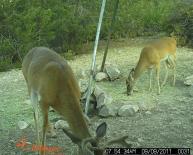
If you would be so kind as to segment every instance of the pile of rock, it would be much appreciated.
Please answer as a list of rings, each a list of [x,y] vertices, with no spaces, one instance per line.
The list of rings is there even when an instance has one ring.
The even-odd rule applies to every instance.
[[[95,80],[98,82],[105,80],[113,81],[120,78],[121,74],[121,73],[117,66],[113,64],[105,64],[104,71],[104,72],[97,71],[96,75],[95,76]]]
[[[92,91],[90,102],[88,110],[89,115],[97,115],[101,117],[121,116],[134,116],[137,112],[142,111],[147,111],[147,109],[145,105],[133,103],[127,101],[125,102],[120,101],[119,103],[115,102],[112,97],[108,94],[101,88],[97,85],[96,85],[94,89]],[[85,94],[82,99],[83,106],[83,110],[85,108],[86,96]]]

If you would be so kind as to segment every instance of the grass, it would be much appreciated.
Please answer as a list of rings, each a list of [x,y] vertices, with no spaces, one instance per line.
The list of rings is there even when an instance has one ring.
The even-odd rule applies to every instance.
[[[140,147],[188,147],[192,148],[193,131],[192,127],[193,123],[192,114],[193,109],[192,106],[193,99],[191,95],[193,90],[193,87],[186,87],[183,83],[184,78],[192,74],[193,66],[193,54],[192,49],[183,47],[177,48],[177,79],[175,87],[171,86],[171,73],[166,85],[161,91],[161,95],[157,95],[157,88],[154,80],[152,92],[148,92],[148,74],[145,72],[140,78],[137,83],[139,91],[134,93],[133,96],[127,96],[124,92],[126,91],[125,80],[130,69],[136,65],[141,49],[147,41],[151,40],[153,38],[138,38],[131,40],[123,40],[115,41],[111,44],[106,62],[117,64],[121,71],[122,75],[120,79],[113,82],[108,82],[108,81],[97,83],[96,84],[103,88],[112,96],[114,101],[113,104],[120,106],[124,100],[125,101],[134,104],[144,103],[152,114],[139,113],[133,117],[115,117],[103,119],[95,118],[92,127],[95,127],[96,123],[106,121],[108,125],[107,139],[122,134],[129,134],[129,141],[138,142]],[[19,149],[15,147],[15,143],[24,135],[28,137],[28,140],[33,144],[35,140],[35,134],[32,108],[28,100],[28,95],[26,85],[21,70],[18,69],[0,73],[0,125],[0,154],[23,153]],[[92,55],[88,53],[77,56],[72,60],[68,61],[76,75],[78,80],[78,74],[81,69],[86,70],[90,69]],[[58,137],[55,139],[47,139],[47,144],[49,145],[62,147],[65,154],[70,154],[75,147],[61,131],[57,131]],[[96,58],[97,62],[97,65],[100,65],[102,60],[104,48],[104,44],[101,44]],[[30,123],[30,127],[24,130],[20,130],[17,125],[19,120],[23,120]],[[50,120],[60,117],[53,113],[49,113]],[[164,73],[164,66],[161,69],[161,78],[163,81]],[[143,140],[141,142],[137,141],[139,137]],[[28,154],[35,154],[32,152]]]

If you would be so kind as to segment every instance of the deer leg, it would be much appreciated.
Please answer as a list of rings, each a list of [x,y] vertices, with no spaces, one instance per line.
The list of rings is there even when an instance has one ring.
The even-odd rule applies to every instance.
[[[38,106],[39,102],[38,101],[38,97],[37,93],[32,90],[31,93],[30,98],[31,96],[31,102],[33,107],[34,113],[35,128],[37,137],[37,144],[40,145],[40,141],[39,130],[39,117],[38,112],[39,112],[38,108],[40,108]]]
[[[152,91],[152,70],[154,69],[150,68],[149,69],[149,91]]]
[[[159,62],[156,66],[156,76],[158,89],[158,94],[160,94],[160,84],[159,80],[160,68],[160,64]]]
[[[176,60],[174,60],[176,59],[172,60],[174,68],[173,66],[173,86],[175,86],[176,78]]]
[[[164,80],[162,84],[161,85],[162,88],[165,84],[167,80],[168,76],[168,69],[167,62],[164,62],[164,64],[166,72]]]
[[[45,148],[46,138],[46,134],[48,127],[48,113],[49,107],[48,106],[44,104],[45,103],[41,101],[41,105],[40,103],[42,113],[43,115],[43,126],[42,129],[43,129],[42,133],[43,131],[42,136],[42,144],[40,148],[41,148],[41,155],[45,155]]]
[[[176,72],[176,56],[172,57],[170,57],[170,63],[172,63],[173,75],[173,86],[175,86]]]

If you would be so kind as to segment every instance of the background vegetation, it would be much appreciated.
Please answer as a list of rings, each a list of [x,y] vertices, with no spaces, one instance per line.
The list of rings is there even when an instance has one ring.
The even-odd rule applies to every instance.
[[[20,66],[20,62],[19,62],[29,49],[35,46],[47,46],[59,52],[65,53],[66,57],[71,57],[71,55],[77,54],[83,51],[82,46],[87,43],[94,40],[95,36],[99,13],[100,12],[101,0],[59,0],[55,1],[51,0],[1,0],[0,3],[0,72],[16,66]],[[164,32],[177,35],[182,43],[193,45],[193,3],[189,0],[120,0],[119,7],[113,32],[112,39],[136,37],[138,36],[153,35],[157,33]],[[100,39],[106,39],[113,11],[115,0],[107,0],[106,8],[101,32]]]

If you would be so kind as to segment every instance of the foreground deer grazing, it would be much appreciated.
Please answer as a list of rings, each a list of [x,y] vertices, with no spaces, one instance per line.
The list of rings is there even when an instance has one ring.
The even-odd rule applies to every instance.
[[[152,68],[155,67],[156,71],[156,75],[158,90],[158,94],[160,94],[160,84],[159,80],[160,72],[160,63],[161,61],[165,61],[164,65],[165,63],[166,72],[164,80],[161,86],[162,86],[166,83],[168,76],[168,68],[172,68],[173,70],[173,85],[175,85],[175,81],[176,59],[176,40],[173,38],[169,37],[165,37],[163,38],[152,42],[148,45],[142,49],[139,60],[136,67],[131,70],[127,79],[126,78],[127,94],[130,95],[133,93],[133,88],[135,84],[136,79],[137,80],[144,70],[149,69],[150,75],[149,90],[151,90],[151,84]]]
[[[40,107],[43,118],[42,137],[42,146],[45,146],[46,136],[46,132],[49,130],[48,112],[50,106],[57,111],[60,115],[64,116],[68,123],[72,132],[65,130],[64,131],[72,140],[75,143],[79,146],[79,155],[87,155],[102,154],[103,149],[98,148],[98,140],[103,137],[106,133],[106,129],[107,127],[106,123],[102,123],[97,129],[95,138],[92,137],[90,133],[83,114],[80,104],[80,94],[79,87],[76,81],[73,73],[71,68],[63,58],[53,51],[47,48],[43,47],[38,47],[31,49],[24,59],[22,65],[22,71],[26,81],[34,112],[34,116],[37,138],[38,143],[40,144],[39,131],[39,117],[38,115]],[[114,142],[121,142],[124,144],[128,144],[125,142],[125,137]],[[45,152],[41,150],[41,154],[45,154]]]

